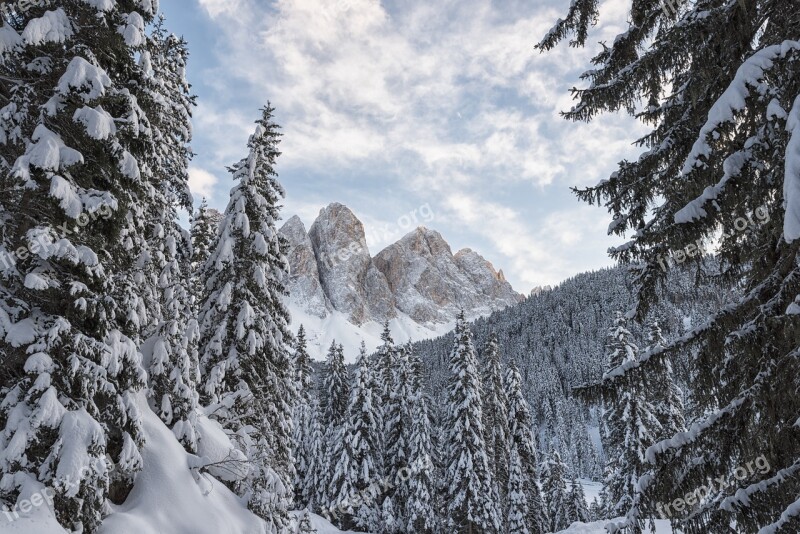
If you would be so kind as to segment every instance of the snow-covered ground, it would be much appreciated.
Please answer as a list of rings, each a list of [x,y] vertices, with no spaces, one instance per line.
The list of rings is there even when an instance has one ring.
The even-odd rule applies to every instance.
[[[584,523],[578,522],[574,523],[567,529],[557,534],[606,534],[605,526],[610,521],[596,521],[598,522]],[[599,496],[603,485],[599,482],[586,479],[580,479],[579,481],[583,487],[587,503],[589,506],[596,497],[599,502]],[[656,529],[655,534],[672,534],[673,532],[667,520],[656,520]]]
[[[351,363],[356,360],[361,342],[365,342],[368,352],[372,352],[383,343],[380,338],[384,325],[374,321],[358,326],[350,322],[343,313],[336,311],[330,312],[324,319],[304,312],[299,308],[287,302],[292,317],[291,330],[296,334],[301,324],[306,329],[308,344],[308,352],[315,359],[323,361],[333,340],[343,345],[346,362]],[[407,316],[401,315],[389,322],[394,341],[399,344],[437,337],[454,329],[454,322],[444,323],[433,328],[428,328],[417,323]]]
[[[577,522],[572,524],[568,529],[562,531],[556,534],[606,534],[605,526],[608,521],[597,521],[599,522],[585,523]],[[672,534],[672,530],[669,525],[668,521],[662,520],[657,520],[655,534]]]
[[[136,483],[125,504],[113,507],[113,512],[102,525],[100,534],[250,534],[263,532],[261,523],[227,487],[210,475],[198,473],[193,467],[199,465],[200,459],[185,452],[168,429],[148,406],[144,396],[140,396],[139,403],[143,416],[146,444],[143,450],[144,468],[137,477]],[[68,534],[56,521],[51,508],[45,503],[15,517],[7,513],[0,513],[0,534]],[[211,420],[203,419],[200,428],[208,443],[203,454],[213,456],[215,448],[224,448],[224,444],[215,442],[226,438],[223,433],[215,433]],[[562,533],[566,534],[604,534],[606,521],[587,524],[575,523]],[[602,487],[600,483],[589,480],[581,480],[589,504],[598,496]],[[311,516],[319,534],[342,534],[322,517]],[[671,534],[672,530],[666,521],[657,521],[657,534]],[[33,483],[22,499],[34,500],[29,497],[43,490]]]
[[[258,534],[263,532],[262,524],[227,487],[210,475],[197,473],[192,467],[199,465],[200,459],[185,452],[171,432],[148,406],[143,395],[137,401],[142,412],[146,443],[142,453],[144,468],[138,475],[133,490],[123,505],[113,507],[113,513],[102,523],[100,534]],[[44,488],[31,483],[20,499],[40,504],[15,516],[10,513],[0,513],[0,534],[68,534],[55,519],[52,509],[44,499],[31,499]],[[320,534],[340,534],[338,530],[320,516],[311,517]],[[206,419],[201,426],[207,432],[214,424]],[[212,441],[219,440],[224,434],[206,436]]]

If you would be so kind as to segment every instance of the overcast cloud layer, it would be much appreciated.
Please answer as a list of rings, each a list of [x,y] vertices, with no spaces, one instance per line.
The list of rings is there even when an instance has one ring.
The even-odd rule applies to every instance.
[[[595,49],[584,51],[563,47],[542,56],[532,47],[567,8],[568,0],[525,1],[333,0],[161,0],[170,27],[188,38],[192,52],[189,75],[200,101],[195,116],[195,161],[192,168],[192,187],[196,197],[207,196],[212,205],[223,209],[231,183],[225,167],[242,157],[259,107],[271,100],[284,133],[278,171],[287,192],[285,218],[298,213],[308,227],[321,207],[336,200],[349,206],[366,225],[372,254],[410,231],[415,209],[418,222],[440,231],[454,249],[473,247],[503,271],[517,290],[525,293],[537,285],[554,284],[576,273],[611,264],[605,250],[620,240],[607,237],[608,216],[604,209],[579,204],[567,188],[593,184],[608,176],[619,160],[639,155],[630,143],[642,130],[630,117],[604,116],[590,124],[565,122],[558,114],[573,104],[569,93]],[[626,17],[619,0],[603,2],[604,20],[589,42],[610,41],[622,30]]]

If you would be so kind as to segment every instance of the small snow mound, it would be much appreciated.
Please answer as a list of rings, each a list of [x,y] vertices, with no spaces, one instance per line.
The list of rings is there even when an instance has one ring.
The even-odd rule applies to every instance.
[[[124,504],[114,507],[114,513],[105,520],[100,530],[100,534],[154,534],[158,533],[183,534],[259,534],[264,531],[263,522],[249,511],[237,496],[215,478],[207,474],[199,475],[196,481],[190,467],[197,458],[185,452],[172,433],[152,411],[144,397],[140,396],[137,403],[142,411],[146,444],[142,452],[144,467],[137,476],[134,488]]]

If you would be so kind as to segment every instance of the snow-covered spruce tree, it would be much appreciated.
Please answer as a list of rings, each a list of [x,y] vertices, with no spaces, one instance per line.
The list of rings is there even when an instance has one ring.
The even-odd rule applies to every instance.
[[[523,469],[520,457],[516,445],[512,445],[509,458],[509,463],[508,472],[509,478],[507,490],[507,499],[506,532],[509,534],[530,534],[528,527],[528,517],[529,513],[528,504],[528,492],[526,488],[527,477]]]
[[[365,532],[374,532],[380,525],[380,508],[376,498],[368,489],[374,483],[379,481],[378,465],[380,460],[378,447],[380,431],[371,386],[373,380],[371,364],[366,353],[366,347],[362,344],[361,350],[350,392],[347,421],[343,435],[343,454],[338,457],[333,477],[333,486],[331,493],[334,503],[350,502],[348,513],[340,523],[343,530],[348,530],[354,527]]]
[[[153,108],[137,101],[147,76],[136,60],[146,44],[144,28],[155,16],[149,3],[115,3],[61,2],[57,7],[35,4],[21,10],[10,4],[2,16],[0,77],[0,164],[2,235],[0,353],[2,357],[0,425],[0,499],[13,505],[22,489],[41,484],[53,489],[57,520],[67,528],[95,533],[111,499],[118,503],[126,497],[142,461],[139,452],[143,442],[140,413],[134,396],[145,384],[145,373],[136,343],[147,312],[136,297],[135,262],[146,241],[139,214],[147,207],[153,184],[141,174],[154,149],[149,127]],[[112,475],[108,463],[117,465]]]
[[[436,491],[431,423],[428,406],[428,400],[423,389],[422,370],[421,362],[410,344],[404,347],[405,360],[409,368],[407,373],[411,375],[410,403],[411,409],[408,443],[410,464],[399,472],[399,487],[395,493],[399,502],[403,506],[402,519],[404,526],[400,531],[424,534],[434,534],[438,523],[436,500],[437,495]]]
[[[291,502],[294,465],[292,454],[292,408],[296,394],[288,344],[293,340],[288,328],[289,316],[282,300],[286,292],[281,282],[288,268],[285,259],[286,242],[278,235],[275,226],[279,218],[280,201],[284,194],[274,171],[280,134],[272,119],[273,109],[269,105],[263,110],[254,133],[248,141],[249,155],[231,168],[235,182],[219,234],[219,239],[203,270],[207,280],[208,295],[203,304],[201,316],[201,363],[203,371],[203,396],[210,413],[238,442],[251,463],[250,474],[234,488],[246,498],[250,509],[266,521],[270,531],[282,531],[288,527],[288,506]]]
[[[147,343],[150,398],[155,410],[189,452],[195,452],[197,447],[196,420],[198,405],[199,359],[197,349],[199,332],[193,306],[190,283],[191,257],[190,236],[179,225],[178,207],[192,211],[192,198],[188,188],[188,169],[191,152],[188,145],[191,139],[191,112],[194,102],[185,74],[188,51],[185,41],[167,33],[162,18],[158,18],[141,61],[148,76],[144,97],[151,100],[156,113],[151,121],[155,152],[147,172],[155,182],[154,195],[148,210],[148,219],[152,224],[148,231],[148,259],[144,263],[144,273],[153,272],[158,302],[155,330]]]
[[[505,509],[505,493],[508,486],[508,477],[510,446],[511,442],[508,418],[508,400],[503,381],[499,341],[496,333],[492,332],[482,354],[483,415],[483,424],[486,434],[487,454],[489,465],[498,494],[498,502],[501,509]]]
[[[202,272],[210,255],[216,244],[219,225],[215,222],[211,215],[206,198],[202,198],[199,208],[194,212],[191,223],[192,261],[192,290],[196,303],[199,307],[205,298],[205,281]]]
[[[334,427],[342,425],[346,421],[349,396],[349,375],[345,365],[343,347],[334,340],[328,351],[322,378],[322,389],[320,393],[320,402],[322,413],[322,424],[326,427]]]
[[[586,500],[585,493],[583,487],[574,475],[571,481],[568,506],[569,523],[577,521],[587,523],[590,519],[590,515]]]
[[[604,513],[603,508],[600,502],[596,496],[589,507],[589,521],[598,521],[604,518]]]
[[[309,506],[310,502],[306,488],[314,483],[308,479],[314,476],[310,466],[313,461],[312,455],[312,416],[313,370],[310,356],[307,351],[307,343],[304,326],[301,325],[296,336],[293,357],[293,363],[295,387],[298,393],[293,412],[293,426],[294,430],[293,441],[295,463],[294,500],[296,509],[303,509]]]
[[[612,395],[605,396],[602,430],[602,438],[607,461],[604,488],[607,493],[607,515],[612,518],[638,513],[639,499],[639,479],[647,470],[646,452],[661,432],[661,425],[654,414],[655,410],[648,399],[649,393],[646,380],[635,381],[636,375],[629,375]],[[631,334],[625,327],[625,317],[617,312],[614,325],[610,327],[607,345],[609,352],[608,370],[615,369],[627,362],[637,362],[638,348],[631,341]],[[637,523],[628,527],[631,532],[639,532],[641,528]]]
[[[450,358],[450,374],[447,399],[447,413],[445,417],[446,438],[443,447],[447,458],[443,480],[443,497],[448,531],[459,534],[472,532],[495,533],[502,529],[493,486],[493,482],[488,463],[482,418],[482,388],[472,336],[462,311],[457,319],[453,349]]]
[[[558,452],[553,452],[551,456],[547,459],[543,470],[542,491],[544,495],[550,521],[550,531],[557,532],[566,528],[572,523],[569,514],[569,494],[566,482],[566,466],[563,462]]]
[[[653,407],[655,415],[662,428],[656,437],[656,441],[669,439],[681,432],[685,431],[685,421],[683,397],[683,393],[676,383],[670,356],[666,357],[654,365],[653,371],[646,376],[646,392]],[[649,345],[645,350],[646,354],[662,349],[667,344],[656,319],[647,324]]]
[[[526,523],[530,534],[544,534],[548,529],[548,514],[539,487],[538,463],[533,426],[533,421],[529,405],[522,392],[522,379],[516,364],[512,361],[508,366],[504,376],[504,386],[508,403],[508,423],[511,446],[517,451],[524,474],[524,489],[527,500],[527,510]]]
[[[395,374],[397,367],[398,352],[391,334],[388,321],[385,321],[381,336],[382,344],[378,349],[376,358],[377,368],[377,384],[380,389],[381,398],[380,409],[380,423],[383,429],[381,439],[382,460],[385,476],[391,476],[390,468],[392,463],[388,450],[390,446],[389,436],[392,432],[390,420],[390,415],[392,400],[392,389],[395,383]]]
[[[583,201],[603,203],[612,215],[611,233],[632,236],[630,242],[611,251],[613,258],[633,265],[638,281],[637,317],[642,320],[659,298],[657,289],[671,265],[668,253],[677,250],[689,264],[704,262],[696,247],[721,232],[718,255],[724,284],[745,289],[743,294],[675,342],[607,373],[593,391],[616,390],[626,375],[652,372],[657,361],[684,351],[696,353],[690,368],[692,400],[703,417],[692,425],[687,435],[658,443],[647,456],[656,464],[643,487],[642,515],[657,515],[656,504],[696,490],[710,478],[730,475],[736,468],[764,455],[772,469],[767,473],[754,473],[714,491],[703,503],[686,509],[683,526],[690,531],[726,531],[732,523],[741,531],[800,529],[800,509],[796,502],[800,487],[800,429],[796,424],[800,398],[795,394],[800,367],[800,261],[800,3],[793,0],[699,1],[676,0],[671,10],[652,0],[632,0],[624,33],[600,50],[584,77],[588,86],[574,92],[579,101],[565,116],[575,120],[590,120],[601,112],[623,109],[652,128],[638,142],[644,149],[638,160],[624,161],[608,180],[577,193]],[[572,46],[583,46],[599,16],[596,0],[577,1],[538,46],[547,51],[572,34]]]
[[[389,404],[384,407],[384,429],[385,451],[384,473],[388,480],[394,481],[409,468],[414,460],[411,449],[411,443],[414,421],[413,414],[416,391],[414,387],[415,381],[415,373],[405,347],[397,347],[395,351],[393,375]],[[392,497],[395,508],[395,514],[397,521],[397,529],[393,531],[386,531],[386,534],[393,534],[402,530],[405,519],[403,512],[408,498],[408,485],[404,483],[388,488],[387,495]]]
[[[326,450],[325,435],[321,423],[321,410],[317,399],[312,399],[310,414],[310,422],[307,474],[303,488],[303,500],[308,503],[307,507],[314,512],[320,512],[326,501],[326,491],[324,487],[327,480]]]
[[[305,509],[299,517],[298,516],[297,526],[293,534],[316,534],[319,532],[313,524],[310,513],[308,509]]]
[[[349,375],[344,362],[344,355],[342,345],[337,345],[334,339],[329,350],[323,372],[320,396],[321,423],[324,435],[323,441],[323,461],[318,472],[318,507],[326,509],[330,508],[338,504],[333,500],[339,493],[333,480],[335,467],[338,462],[338,455],[342,453],[344,425],[347,419],[347,410],[349,399]]]

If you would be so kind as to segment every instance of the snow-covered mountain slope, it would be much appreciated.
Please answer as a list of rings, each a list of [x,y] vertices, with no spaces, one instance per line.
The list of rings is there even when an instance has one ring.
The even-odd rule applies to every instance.
[[[308,332],[312,354],[321,358],[333,339],[344,345],[349,359],[353,358],[362,339],[371,350],[380,343],[379,336],[383,321],[390,321],[396,341],[418,340],[437,336],[452,329],[456,315],[462,308],[471,319],[517,304],[523,299],[491,264],[476,252],[466,249],[453,253],[449,245],[438,232],[422,227],[418,228],[372,257],[367,246],[364,227],[352,211],[342,204],[334,203],[323,209],[308,231],[297,216],[290,218],[279,231],[289,242],[290,275],[287,285],[290,295],[288,302],[295,331],[303,324]]]

